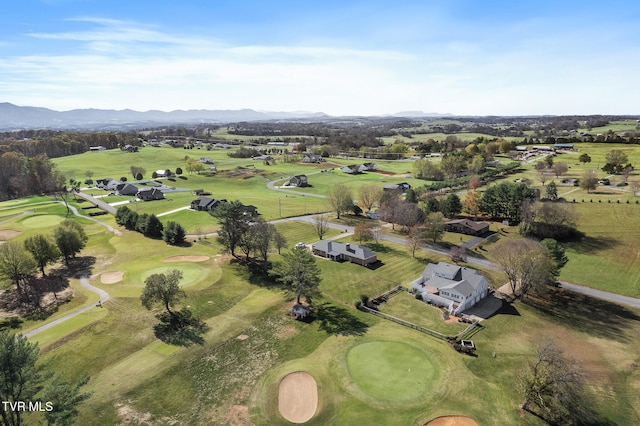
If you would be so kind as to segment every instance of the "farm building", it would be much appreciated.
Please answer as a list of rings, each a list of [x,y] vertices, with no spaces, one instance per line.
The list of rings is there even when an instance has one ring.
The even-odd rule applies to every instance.
[[[478,236],[483,235],[489,231],[489,224],[485,222],[477,222],[467,219],[456,219],[445,222],[445,229],[446,231]]]
[[[336,261],[347,261],[358,264],[363,266],[367,266],[377,262],[377,254],[368,248],[357,244],[343,243],[327,240],[322,240],[311,245],[313,254]]]
[[[320,163],[325,161],[323,157],[321,155],[309,154],[305,154],[303,160],[303,162],[308,163]]]
[[[341,170],[343,173],[352,174],[356,174],[361,173],[361,171],[358,165],[349,165],[341,168]]]
[[[425,302],[447,306],[450,313],[458,314],[475,305],[488,294],[488,280],[476,270],[442,262],[436,264],[429,263],[419,278],[412,282],[412,286]]]

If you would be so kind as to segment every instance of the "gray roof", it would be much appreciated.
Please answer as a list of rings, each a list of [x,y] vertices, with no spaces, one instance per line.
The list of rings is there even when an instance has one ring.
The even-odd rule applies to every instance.
[[[328,240],[322,240],[312,245],[312,248],[322,251],[328,254],[336,256],[342,254],[346,254],[355,258],[366,260],[376,256],[376,253],[367,247],[351,243],[346,244]]]
[[[472,294],[474,290],[478,289],[486,279],[483,275],[473,269],[450,264],[443,262],[436,264],[429,263],[423,272],[419,281],[425,285],[441,289],[446,289],[455,290],[466,297]]]

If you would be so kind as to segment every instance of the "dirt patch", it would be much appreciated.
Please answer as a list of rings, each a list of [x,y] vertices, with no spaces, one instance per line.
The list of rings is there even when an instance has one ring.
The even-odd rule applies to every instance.
[[[124,271],[113,271],[115,272],[110,272],[102,273],[101,276],[101,283],[106,284],[113,284],[122,281],[124,275]]]
[[[239,426],[252,425],[250,419],[249,410],[247,406],[241,405],[233,405],[229,411],[228,418],[230,426]]]
[[[439,417],[425,424],[425,426],[478,426],[478,423],[472,419],[468,417],[462,416],[442,416],[444,417]]]
[[[117,412],[118,416],[122,419],[121,425],[152,425],[151,419],[152,417],[150,413],[142,413],[137,411],[132,407],[128,405],[115,405],[118,407]]]
[[[17,236],[21,234],[21,232],[20,231],[12,230],[0,230],[0,240],[8,240]]]
[[[163,259],[163,262],[201,262],[209,260],[211,258],[208,256],[203,256],[205,255],[200,256],[194,255],[184,255],[180,256],[174,256]]]
[[[317,409],[318,403],[318,394],[316,380],[308,373],[299,371],[289,374],[282,379],[279,386],[278,403],[278,408],[282,416],[290,422],[299,424],[304,423],[311,419],[314,415]]]
[[[249,336],[245,334],[242,334],[236,337],[239,340],[243,341],[249,338]]]
[[[381,174],[388,176],[393,176],[397,174],[395,172],[380,170],[376,170],[373,172]]]

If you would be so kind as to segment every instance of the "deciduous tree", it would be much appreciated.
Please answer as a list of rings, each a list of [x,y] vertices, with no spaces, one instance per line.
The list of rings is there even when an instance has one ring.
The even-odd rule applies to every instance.
[[[427,215],[424,222],[423,233],[424,238],[430,240],[435,244],[444,234],[444,225],[446,220],[444,216],[441,212],[434,212]]]
[[[593,420],[593,415],[587,404],[584,394],[584,375],[577,361],[566,357],[556,343],[552,341],[545,341],[538,347],[536,357],[526,362],[516,377],[516,387],[524,397],[522,408],[541,417],[551,424],[573,425],[578,424],[590,424]]]
[[[584,164],[592,162],[591,161],[591,157],[586,153],[582,153],[579,157],[579,161]]]
[[[359,195],[359,201],[366,210],[369,211],[373,208],[373,206],[380,202],[382,194],[382,190],[380,187],[372,185],[365,185],[360,188]]]
[[[65,219],[59,226],[54,229],[54,238],[57,246],[65,260],[65,264],[69,267],[69,262],[71,258],[76,256],[85,246],[88,238],[82,226],[75,221],[70,219]]]
[[[55,243],[47,236],[41,234],[37,234],[26,238],[24,243],[25,247],[32,255],[39,267],[43,276],[45,276],[45,268],[47,264],[54,263],[60,258],[61,254]]]
[[[508,278],[512,293],[522,299],[532,289],[541,289],[545,285],[550,282],[550,273],[553,267],[551,260],[546,249],[538,242],[524,238],[506,240],[498,244],[494,250],[494,257],[498,263],[502,266]]]
[[[591,170],[586,170],[582,175],[579,181],[579,185],[581,189],[585,190],[589,193],[591,191],[596,189],[598,184],[598,179],[595,171]]]
[[[36,271],[37,264],[33,257],[24,247],[20,242],[10,240],[0,246],[0,275],[11,281],[15,285],[19,295],[22,296],[23,292],[22,284]]]
[[[327,198],[331,206],[337,214],[337,218],[339,219],[341,214],[352,210],[353,202],[353,196],[350,188],[345,185],[339,184],[331,187],[327,194]]]
[[[186,296],[186,293],[180,288],[179,283],[183,276],[182,272],[174,268],[167,273],[151,274],[145,281],[145,286],[140,297],[141,302],[144,307],[151,310],[155,304],[160,303],[164,306],[167,312],[172,317],[177,316],[171,309],[179,300]]]

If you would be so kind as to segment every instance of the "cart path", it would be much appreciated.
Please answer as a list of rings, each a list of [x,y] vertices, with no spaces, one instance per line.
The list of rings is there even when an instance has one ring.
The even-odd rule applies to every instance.
[[[89,283],[88,277],[85,276],[80,278],[80,284],[85,288],[99,295],[99,299],[97,303],[93,303],[87,306],[83,307],[65,315],[62,317],[34,329],[24,334],[25,337],[30,337],[40,333],[53,327],[69,319],[102,305],[105,301],[109,300],[110,296],[107,292],[94,286]]]

